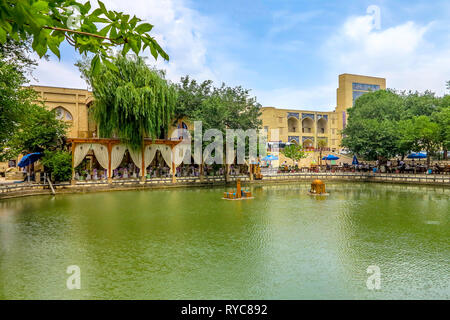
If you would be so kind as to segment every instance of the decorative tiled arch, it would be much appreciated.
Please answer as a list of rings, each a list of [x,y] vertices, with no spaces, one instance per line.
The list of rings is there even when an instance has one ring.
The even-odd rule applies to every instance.
[[[288,138],[288,142],[295,141],[296,141],[297,144],[300,144],[299,136],[289,136]]]
[[[308,137],[304,136],[303,138],[302,136],[302,142],[303,144],[306,140],[310,140],[314,143],[315,140],[314,137]]]
[[[299,120],[299,113],[289,112],[288,111],[287,116],[288,120],[289,118],[293,117]]]
[[[306,119],[304,118],[309,118],[313,120],[315,120],[315,115],[310,113],[302,113],[302,120]]]

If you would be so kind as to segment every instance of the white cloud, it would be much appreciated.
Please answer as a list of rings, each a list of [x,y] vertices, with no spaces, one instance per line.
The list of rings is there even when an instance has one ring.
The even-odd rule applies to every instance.
[[[439,94],[444,94],[445,83],[450,73],[450,46],[444,42],[433,42],[432,31],[436,23],[432,22],[425,25],[421,25],[411,21],[381,30],[374,30],[371,16],[360,16],[349,18],[339,30],[324,44],[323,53],[330,71],[336,73],[352,73],[384,77],[387,79],[388,88],[407,89],[423,91],[429,89]]]
[[[72,65],[68,65],[59,61],[56,57],[51,57],[48,61],[44,59],[39,60],[39,65],[33,73],[33,78],[30,78],[32,84],[46,86],[64,87],[71,88],[87,89],[87,85],[85,81],[81,79],[80,74],[77,68]],[[33,56],[37,60],[39,59],[37,55]]]
[[[334,82],[329,85],[319,86],[307,88],[297,88],[295,87],[281,88],[270,90],[255,90],[253,93],[257,96],[259,103],[264,103],[263,106],[272,106],[277,108],[294,109],[318,111],[333,111],[335,107],[336,95],[336,86]]]
[[[308,88],[286,87],[257,93],[259,100],[268,105],[284,108],[320,110],[330,110],[335,108],[336,100],[337,76],[342,73],[349,73],[383,77],[387,79],[387,87],[402,90],[413,90],[424,91],[429,89],[440,95],[445,94],[445,82],[450,79],[450,46],[448,42],[433,40],[432,37],[434,29],[440,22],[434,21],[425,25],[421,25],[411,21],[384,29],[378,31],[374,28],[372,16],[350,16],[341,27],[325,41],[319,53],[324,61],[324,67],[328,70],[324,74],[324,82],[330,85],[312,86]]]

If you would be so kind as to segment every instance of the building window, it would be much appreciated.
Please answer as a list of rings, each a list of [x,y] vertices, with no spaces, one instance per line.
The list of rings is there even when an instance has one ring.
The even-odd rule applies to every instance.
[[[57,107],[55,110],[54,108],[56,117],[58,120],[67,121],[72,121],[73,119],[73,118],[70,112],[65,109],[66,108],[61,107]]]
[[[368,91],[376,91],[380,89],[380,86],[378,85],[368,84],[358,83],[354,83],[352,84],[353,90]]]

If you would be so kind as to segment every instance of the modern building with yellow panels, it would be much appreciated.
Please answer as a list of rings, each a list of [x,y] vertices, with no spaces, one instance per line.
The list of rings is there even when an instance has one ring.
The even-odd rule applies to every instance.
[[[337,104],[334,111],[328,112],[288,109],[281,109],[273,107],[262,107],[262,127],[268,131],[268,142],[274,142],[293,143],[300,144],[305,148],[310,149],[317,148],[319,140],[324,140],[327,148],[335,152],[339,151],[342,138],[340,133],[346,125],[347,120],[347,109],[352,107],[355,100],[360,96],[365,93],[382,89],[386,89],[386,80],[383,78],[349,74],[341,74],[339,77],[339,86],[337,90]]]

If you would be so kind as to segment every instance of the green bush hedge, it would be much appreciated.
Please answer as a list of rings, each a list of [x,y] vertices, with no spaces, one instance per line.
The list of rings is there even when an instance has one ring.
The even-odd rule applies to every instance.
[[[42,162],[47,172],[51,173],[53,181],[61,182],[70,181],[72,177],[72,157],[70,153],[63,151],[45,151],[42,160]]]

